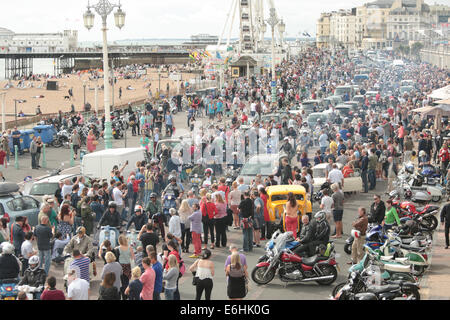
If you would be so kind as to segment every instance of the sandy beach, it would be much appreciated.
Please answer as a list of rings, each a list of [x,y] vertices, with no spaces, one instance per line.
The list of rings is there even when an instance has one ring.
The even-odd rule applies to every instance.
[[[100,88],[103,84],[103,77],[96,81],[89,80],[89,74],[82,74],[81,76],[75,75],[68,75],[64,78],[54,79],[49,79],[49,81],[57,81],[59,86],[59,91],[50,91],[43,87],[45,80],[37,81],[25,81],[25,89],[17,89],[18,81],[11,81],[14,87],[7,90],[3,89],[9,80],[0,81],[0,92],[6,92],[6,106],[7,122],[14,119],[14,99],[27,101],[22,103],[17,103],[17,112],[23,111],[25,115],[35,115],[36,108],[39,104],[43,114],[49,114],[56,113],[60,110],[69,113],[72,103],[77,111],[83,111],[84,93],[83,83],[86,85],[86,102],[90,103],[93,111],[95,108],[95,87],[97,82]],[[157,92],[159,84],[158,74],[156,69],[147,69],[147,75],[143,76],[139,79],[125,79],[118,77],[114,89],[114,105],[117,106],[126,104],[147,98],[150,87],[154,97]],[[166,94],[167,83],[169,83],[171,95],[177,94],[177,82],[169,79],[167,72],[161,74],[161,94]],[[98,106],[99,110],[104,110],[104,92],[100,89],[98,92]],[[185,81],[196,77],[196,75],[191,73],[183,73],[181,78]],[[69,100],[64,98],[69,96],[68,90],[73,87],[73,99]],[[122,96],[119,100],[119,88],[122,87]],[[133,90],[127,90],[127,86],[133,88]],[[29,87],[31,82],[33,83],[33,87]]]

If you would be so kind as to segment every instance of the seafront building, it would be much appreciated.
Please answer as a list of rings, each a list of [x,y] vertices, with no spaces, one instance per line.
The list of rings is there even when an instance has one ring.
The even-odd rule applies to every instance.
[[[5,28],[0,28],[0,53],[13,52],[32,52],[41,53],[70,51],[78,47],[78,31],[74,30],[64,30],[64,32],[56,33],[17,33]]]
[[[422,0],[377,0],[352,9],[322,13],[317,22],[316,43],[317,47],[342,47],[350,49],[373,49],[394,48],[403,44],[410,45],[415,42],[431,43],[440,39],[448,39],[450,32],[450,6],[437,4],[429,5]]]

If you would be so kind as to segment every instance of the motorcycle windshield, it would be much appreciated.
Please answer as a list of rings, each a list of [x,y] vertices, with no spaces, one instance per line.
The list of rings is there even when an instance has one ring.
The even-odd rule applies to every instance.
[[[286,246],[287,241],[293,238],[293,233],[290,231],[289,231],[278,236],[274,241],[275,248],[276,252],[279,252],[283,250]]]

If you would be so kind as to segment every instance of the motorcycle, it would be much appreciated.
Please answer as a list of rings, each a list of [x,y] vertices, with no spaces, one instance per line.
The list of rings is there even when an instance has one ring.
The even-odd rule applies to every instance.
[[[332,193],[331,188],[331,184],[328,182],[324,182],[326,183],[323,183],[318,192],[314,193],[313,198],[314,202],[320,202],[323,197],[323,191],[326,190],[327,190],[329,195],[333,194]]]
[[[343,285],[339,285],[333,290],[337,293],[333,294],[333,300],[393,300],[399,298],[405,298],[408,300],[420,300],[419,286],[414,283],[402,281],[386,281],[377,286],[373,284],[373,279],[380,279],[379,272],[375,271],[373,268],[369,267],[360,272],[352,272],[349,276],[348,282]],[[335,289],[339,286],[338,290]]]
[[[385,261],[389,261],[393,260],[398,262],[412,265],[413,269],[415,275],[421,276],[429,265],[428,260],[428,246],[422,247],[418,246],[419,242],[408,245],[404,245],[399,237],[390,232],[388,235],[388,239],[384,245],[378,250],[383,256],[379,257]]]
[[[113,122],[112,127],[112,132],[114,139],[118,140],[124,137],[124,134],[122,130],[120,125],[116,122]]]
[[[402,196],[406,199],[411,200],[414,202],[420,203],[427,204],[432,200],[432,196],[430,192],[425,189],[425,191],[423,188],[411,187],[404,177],[399,177],[399,179],[394,183],[396,186],[397,190],[401,196]]]
[[[17,290],[23,292],[25,292],[28,299],[29,300],[39,300],[40,296],[44,289],[44,286],[36,287],[25,285],[21,285],[23,286],[17,286]]]
[[[118,240],[120,233],[120,232],[117,228],[108,226],[102,226],[100,229],[99,235],[98,237],[99,241],[99,245],[101,245],[105,240],[109,240],[111,244],[111,247],[114,248],[118,245],[119,245]]]
[[[198,174],[194,174],[194,175],[190,177],[191,190],[193,191],[195,195],[198,195],[200,188],[200,187],[202,180],[203,179],[199,178]]]
[[[17,288],[18,279],[5,279],[0,281],[0,300],[17,300],[17,298],[19,291]]]
[[[68,131],[66,130],[62,130],[57,133],[55,138],[54,139],[51,143],[51,146],[56,148],[60,148],[64,146],[68,148],[69,148],[70,144],[69,143],[70,139],[70,135]]]
[[[436,217],[439,211],[440,207],[435,205],[430,205],[428,204],[423,207],[417,207],[413,202],[409,201],[405,201],[401,202],[397,191],[392,191],[389,195],[389,199],[393,200],[393,205],[396,209],[398,213],[400,219],[404,221],[403,217],[404,218],[411,219],[415,216],[422,216],[421,223],[424,229],[435,230],[438,225],[438,220]]]
[[[374,251],[370,248],[366,246],[366,253],[363,258],[359,263],[354,265],[349,268],[349,273],[354,272],[360,272],[365,269],[368,265],[373,264],[380,266],[383,270],[382,278],[386,280],[402,280],[409,281],[415,283],[419,280],[412,273],[412,266],[397,262],[393,261],[385,261],[380,258],[380,253]]]
[[[172,207],[173,208],[177,209],[176,198],[174,193],[169,193],[169,192],[164,195],[163,200],[162,206],[164,221],[166,225],[167,226],[168,226],[168,222],[170,219],[170,215],[169,211]]]
[[[337,277],[337,263],[335,259],[334,251],[330,252],[328,256],[318,254],[308,258],[303,258],[297,255],[287,248],[285,248],[288,241],[292,241],[293,237],[292,232],[286,232],[275,239],[274,245],[273,249],[269,249],[266,253],[268,260],[259,262],[253,270],[251,276],[254,282],[258,284],[263,285],[270,283],[278,272],[281,281],[288,283],[293,282],[299,283],[315,281],[321,285],[329,285],[335,281]],[[327,252],[320,252],[324,254]]]
[[[366,234],[366,246],[370,247],[372,249],[376,249],[383,245],[386,239],[386,237],[383,233],[383,229],[380,225],[372,224],[370,224],[368,230]],[[354,241],[354,238],[352,234],[350,237],[346,239],[346,242],[344,246],[344,252],[350,255],[352,251],[352,245]]]

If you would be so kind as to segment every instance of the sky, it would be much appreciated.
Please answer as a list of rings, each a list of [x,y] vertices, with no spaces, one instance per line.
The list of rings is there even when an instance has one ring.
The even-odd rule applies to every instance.
[[[218,36],[222,33],[232,0],[165,0],[161,1],[153,0],[121,0],[122,8],[127,14],[124,28],[120,30],[115,27],[112,13],[108,21],[109,30],[108,34],[109,40],[168,38],[189,38],[192,34],[207,33]],[[16,0],[14,1],[2,1],[0,13],[0,27],[9,29],[17,33],[40,32],[60,32],[66,29],[79,30],[79,41],[101,41],[100,27],[101,19],[97,14],[94,28],[89,31],[84,28],[82,16],[86,10],[87,0]],[[286,36],[291,37],[296,37],[298,33],[306,31],[315,36],[316,22],[322,12],[355,7],[371,1],[365,0],[274,0],[278,15],[283,18],[286,25]],[[237,19],[233,28],[232,37],[237,37],[239,24]],[[268,1],[265,0],[266,17],[268,15]],[[92,0],[90,4],[95,4],[100,0]],[[440,3],[446,3],[450,0],[441,0]],[[109,0],[115,4],[120,0]],[[225,34],[228,35],[228,29]]]

